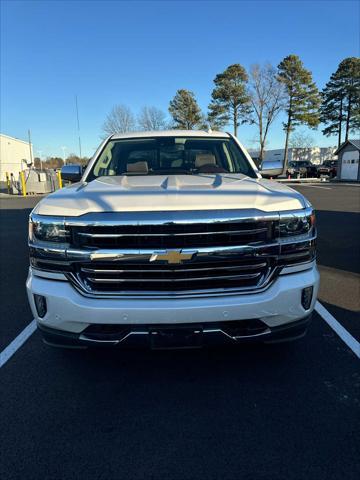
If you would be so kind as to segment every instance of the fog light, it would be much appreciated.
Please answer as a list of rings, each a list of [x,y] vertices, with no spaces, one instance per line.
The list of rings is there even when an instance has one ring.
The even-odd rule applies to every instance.
[[[307,310],[309,309],[311,304],[313,293],[313,286],[305,288],[302,291],[301,302],[304,309]]]
[[[47,311],[46,297],[40,295],[34,294],[34,299],[37,312],[39,317],[42,318],[44,317]]]

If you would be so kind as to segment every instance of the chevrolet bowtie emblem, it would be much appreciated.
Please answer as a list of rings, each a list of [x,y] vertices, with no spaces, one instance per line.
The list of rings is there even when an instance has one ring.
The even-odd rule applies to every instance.
[[[195,251],[170,250],[161,251],[155,252],[151,255],[150,262],[159,261],[166,261],[170,264],[179,264],[183,262],[181,261],[187,260],[191,260],[197,252]]]

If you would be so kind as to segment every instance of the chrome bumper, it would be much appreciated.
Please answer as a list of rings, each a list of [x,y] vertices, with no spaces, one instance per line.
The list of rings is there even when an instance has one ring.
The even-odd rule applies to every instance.
[[[173,325],[144,325],[140,327],[130,326],[122,326],[122,330],[118,334],[114,333],[106,335],[102,334],[86,333],[77,334],[61,331],[38,324],[38,327],[42,334],[44,342],[49,345],[75,348],[98,347],[137,348],[168,349],[198,348],[206,346],[229,345],[236,345],[240,343],[256,342],[274,343],[303,337],[311,321],[311,313],[305,317],[289,324],[271,328],[263,324],[263,328],[259,327],[253,330],[244,328],[244,320],[237,322],[214,322],[199,325],[185,324],[177,327]],[[239,332],[229,330],[229,323],[239,325]]]

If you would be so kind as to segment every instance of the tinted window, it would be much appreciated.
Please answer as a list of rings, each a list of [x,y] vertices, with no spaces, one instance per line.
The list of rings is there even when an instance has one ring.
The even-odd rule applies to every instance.
[[[245,156],[233,139],[184,137],[160,137],[155,138],[113,140],[109,141],[88,176],[88,180],[101,176],[128,175],[156,175],[222,173],[240,173],[256,178],[256,175]]]

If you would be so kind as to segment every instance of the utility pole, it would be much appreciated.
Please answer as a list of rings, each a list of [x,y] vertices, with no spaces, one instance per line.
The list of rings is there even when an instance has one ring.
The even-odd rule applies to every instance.
[[[77,95],[75,95],[76,112],[77,120],[78,138],[79,146],[79,150],[80,158],[82,158],[81,146],[80,129],[79,117],[78,108],[78,104]]]
[[[30,159],[32,165],[33,163],[32,146],[31,141],[31,133],[29,128],[28,130],[28,139],[29,145]]]

